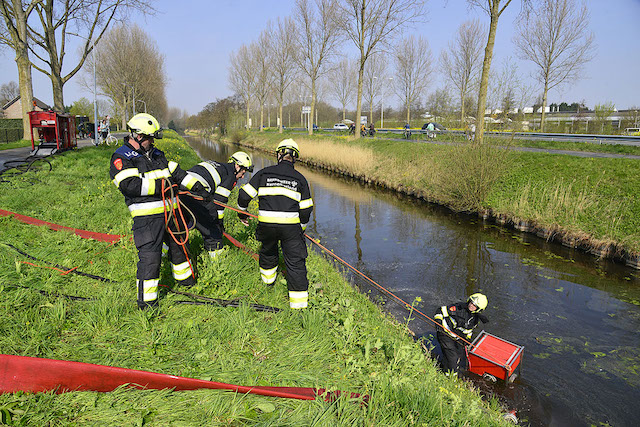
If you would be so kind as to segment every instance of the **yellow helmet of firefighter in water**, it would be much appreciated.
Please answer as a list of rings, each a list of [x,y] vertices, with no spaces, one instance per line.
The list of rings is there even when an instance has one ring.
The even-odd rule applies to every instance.
[[[253,166],[252,161],[250,157],[246,152],[238,151],[231,155],[228,162],[232,162],[245,169],[250,172],[253,172]]]
[[[480,293],[475,293],[470,296],[469,297],[468,302],[473,304],[476,308],[477,309],[472,312],[474,313],[478,313],[482,311],[486,308],[488,304],[488,300],[486,296],[484,294]]]
[[[285,139],[279,143],[276,149],[276,153],[281,154],[279,153],[290,154],[293,158],[298,158],[300,154],[298,144],[292,139]]]
[[[163,131],[159,123],[156,118],[149,114],[143,113],[139,113],[132,117],[127,124],[128,130],[134,133],[144,135],[151,137],[155,139],[162,139],[163,135]]]

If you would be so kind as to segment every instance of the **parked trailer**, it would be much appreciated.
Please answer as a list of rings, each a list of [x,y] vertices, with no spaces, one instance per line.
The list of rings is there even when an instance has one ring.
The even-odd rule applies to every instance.
[[[63,113],[59,113],[52,111],[31,111],[29,114],[31,132],[32,154],[52,154],[56,152],[73,148],[77,146],[75,116]]]

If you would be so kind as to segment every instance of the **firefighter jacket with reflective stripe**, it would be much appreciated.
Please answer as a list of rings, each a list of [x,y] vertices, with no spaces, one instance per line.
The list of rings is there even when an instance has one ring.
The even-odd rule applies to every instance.
[[[200,194],[204,194],[204,188],[197,180],[189,175],[175,162],[167,160],[163,152],[154,147],[148,152],[141,149],[137,151],[126,141],[125,144],[117,149],[112,156],[110,166],[110,175],[113,182],[125,197],[125,202],[129,209],[132,217],[155,215],[163,215],[165,206],[169,209],[173,206],[177,208],[177,198],[168,199],[163,202],[162,193],[162,179],[167,179],[171,183],[179,184],[188,189]],[[169,185],[165,183],[165,188]]]
[[[462,337],[468,340],[471,339],[473,329],[477,326],[479,319],[477,314],[472,313],[469,311],[467,302],[460,302],[453,305],[446,306],[442,306],[439,311],[435,314],[434,318],[440,322],[444,328],[443,332],[448,334],[455,339]]]
[[[205,187],[206,191],[210,193],[215,201],[225,204],[227,204],[228,198],[230,194],[237,182],[235,167],[235,163],[220,163],[213,161],[207,161],[198,164],[187,171],[188,174],[193,177]],[[218,219],[222,220],[224,215],[224,208],[218,205],[217,207]]]
[[[313,206],[309,185],[303,175],[294,169],[293,163],[284,160],[276,165],[267,167],[255,173],[249,182],[240,189],[238,197],[238,207],[242,210],[246,210],[252,198],[258,197],[259,211],[258,220],[264,224],[301,224],[304,231],[309,221]]]

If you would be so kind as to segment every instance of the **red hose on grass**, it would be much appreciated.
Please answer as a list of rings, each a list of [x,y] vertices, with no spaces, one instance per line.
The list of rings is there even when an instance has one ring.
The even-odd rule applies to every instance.
[[[130,369],[70,361],[0,354],[0,393],[31,392],[35,393],[52,391],[59,393],[78,391],[110,392],[124,385],[139,389],[173,389],[177,391],[203,389],[215,389],[277,397],[305,400],[313,400],[318,396],[323,396],[325,401],[333,401],[342,394],[338,391],[328,393],[326,389],[303,387],[282,387],[244,386]],[[352,392],[350,398],[361,398],[366,402],[368,398]]]

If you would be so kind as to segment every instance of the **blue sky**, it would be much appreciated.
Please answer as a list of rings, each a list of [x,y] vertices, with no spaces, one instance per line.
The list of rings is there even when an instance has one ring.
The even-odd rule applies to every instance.
[[[270,20],[291,15],[295,0],[238,0],[232,1],[160,0],[156,2],[159,13],[154,16],[135,19],[157,42],[164,55],[169,82],[167,96],[170,106],[186,109],[191,114],[199,112],[207,103],[231,94],[228,84],[228,55],[243,44],[255,40]],[[586,0],[591,12],[590,26],[595,35],[597,47],[595,59],[586,66],[583,80],[570,87],[550,92],[550,102],[586,100],[587,106],[612,101],[620,110],[640,103],[640,50],[638,46],[640,38],[640,0]],[[410,32],[423,35],[429,42],[435,58],[440,51],[453,37],[462,22],[477,16],[486,23],[488,18],[479,11],[468,8],[465,0],[430,0],[427,7],[429,11],[427,22],[416,25]],[[514,29],[514,19],[520,8],[519,0],[515,1],[500,19],[492,68],[499,67],[503,58],[515,55],[512,40]],[[0,52],[0,84],[18,79],[13,54],[6,49]],[[47,77],[34,70],[34,95],[48,103],[52,103],[50,83]],[[65,103],[69,104],[83,96],[91,99],[91,93],[85,93],[73,78],[65,87]],[[531,65],[519,61],[520,72],[527,83],[533,83],[530,77]],[[68,57],[74,57],[75,48],[69,48]],[[345,43],[344,52],[350,52],[349,45]]]

